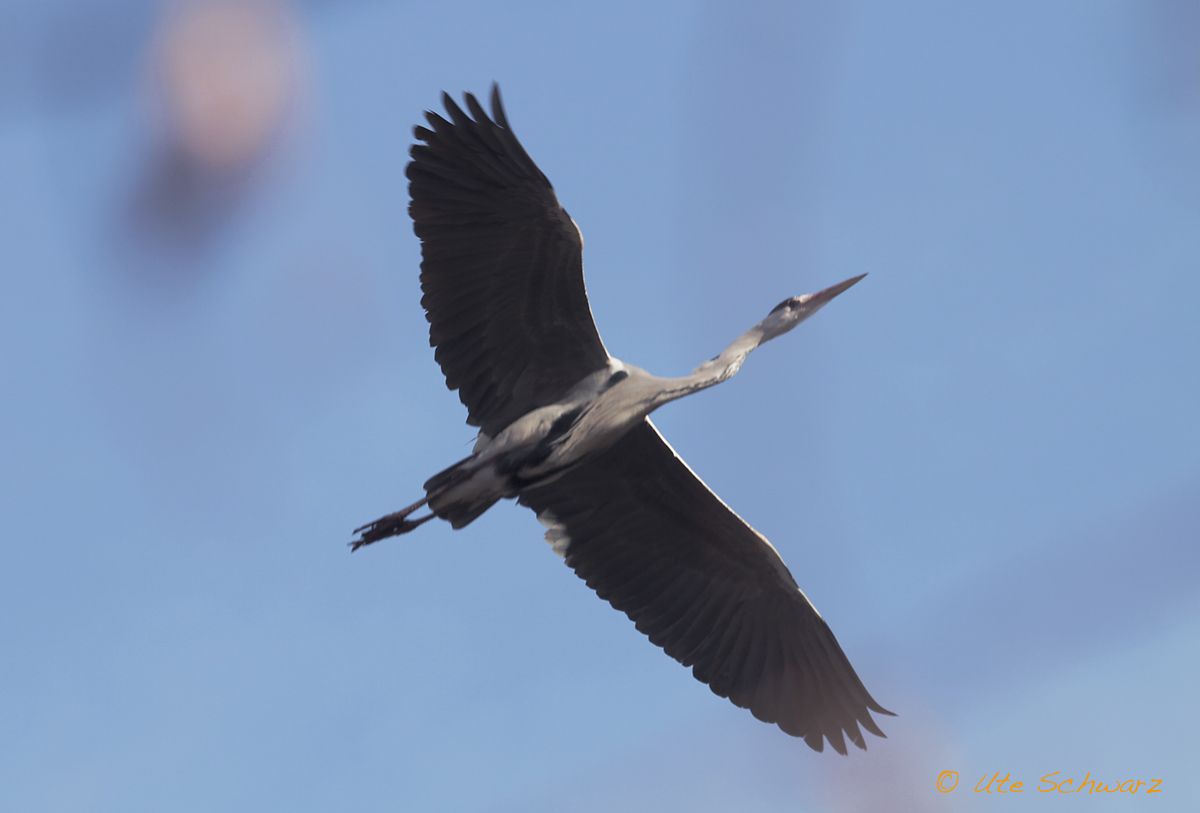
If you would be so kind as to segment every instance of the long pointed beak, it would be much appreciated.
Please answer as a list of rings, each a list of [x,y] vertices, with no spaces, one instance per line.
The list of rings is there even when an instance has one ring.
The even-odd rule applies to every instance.
[[[812,295],[809,303],[817,305],[824,305],[863,279],[867,274],[864,273],[841,282],[820,291]]]

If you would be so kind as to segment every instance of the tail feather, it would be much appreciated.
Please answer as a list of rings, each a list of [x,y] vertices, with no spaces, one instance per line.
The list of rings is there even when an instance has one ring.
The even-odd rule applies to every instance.
[[[448,487],[464,480],[472,474],[474,470],[468,465],[474,460],[474,456],[463,459],[429,478],[422,486],[431,499],[435,492],[442,491]]]
[[[435,515],[449,522],[454,529],[460,529],[471,523],[498,501],[498,497],[489,497],[471,501],[461,500],[435,504],[431,501],[430,506]]]
[[[497,502],[499,498],[487,483],[487,472],[478,466],[476,459],[472,456],[459,461],[428,479],[424,485],[427,495],[429,507],[436,516],[449,522],[453,528],[459,529],[469,524]],[[477,483],[471,482],[478,474],[482,479]]]

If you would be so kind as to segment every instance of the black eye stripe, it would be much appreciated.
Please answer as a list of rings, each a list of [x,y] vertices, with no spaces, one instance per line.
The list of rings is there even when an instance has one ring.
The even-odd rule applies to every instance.
[[[781,302],[771,310],[772,314],[786,307],[787,307],[793,303],[794,298],[789,298]]]
[[[623,380],[629,376],[628,372],[624,370],[619,370],[611,375],[606,384],[606,388],[610,387]]]

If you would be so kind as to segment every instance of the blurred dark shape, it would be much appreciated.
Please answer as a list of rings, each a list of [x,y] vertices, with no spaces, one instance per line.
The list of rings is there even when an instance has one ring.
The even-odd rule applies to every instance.
[[[254,167],[241,174],[213,173],[171,143],[158,148],[158,152],[150,159],[136,188],[130,214],[134,225],[134,236],[142,249],[161,248],[199,252],[192,255],[192,260],[203,260],[204,250],[238,210],[238,206],[256,174]]]
[[[194,259],[205,254],[263,174],[262,165],[278,144],[297,95],[300,58],[296,23],[289,6],[270,0],[191,0],[171,8],[164,16],[150,50],[155,105],[161,114],[161,133],[135,193],[132,211],[135,237],[147,248],[154,246],[182,250]]]

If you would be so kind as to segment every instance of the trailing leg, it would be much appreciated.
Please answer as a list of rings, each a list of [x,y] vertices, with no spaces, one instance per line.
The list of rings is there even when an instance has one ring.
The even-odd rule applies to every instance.
[[[359,534],[359,538],[350,543],[351,551],[355,551],[362,547],[388,537],[403,534],[413,530],[436,515],[431,513],[415,519],[408,519],[410,514],[428,502],[428,496],[401,510],[385,516],[365,525],[355,529],[354,533]]]

